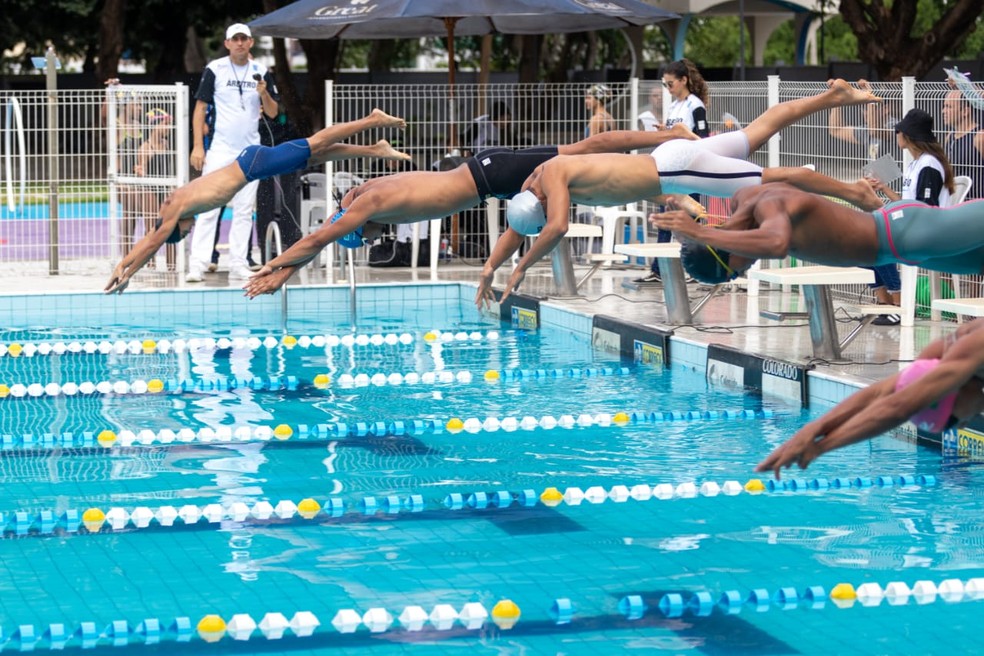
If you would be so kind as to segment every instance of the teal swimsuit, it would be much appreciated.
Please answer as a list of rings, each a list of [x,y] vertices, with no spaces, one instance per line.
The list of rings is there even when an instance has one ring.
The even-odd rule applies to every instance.
[[[927,269],[958,274],[979,274],[984,272],[984,200],[967,202],[953,207],[939,208],[908,200],[903,200],[890,203],[872,213],[878,237],[878,250],[875,264],[899,263],[919,266]]]

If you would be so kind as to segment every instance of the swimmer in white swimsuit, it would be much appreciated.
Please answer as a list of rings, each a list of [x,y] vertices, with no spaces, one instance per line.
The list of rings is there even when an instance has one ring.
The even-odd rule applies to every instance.
[[[667,142],[648,155],[595,155],[555,158],[539,167],[526,182],[523,195],[537,202],[512,202],[509,209],[510,229],[526,234],[540,235],[515,269],[504,296],[516,288],[530,266],[553,249],[567,231],[570,204],[614,206],[646,199],[662,202],[668,194],[704,193],[712,196],[729,197],[740,189],[768,182],[786,182],[806,191],[837,197],[865,209],[880,207],[882,203],[864,180],[849,185],[805,168],[764,169],[743,159],[783,128],[812,113],[840,106],[880,102],[863,81],[855,88],[843,80],[832,80],[823,93],[782,103],[771,108],[740,131],[684,143]]]
[[[782,469],[797,464],[802,470],[823,453],[878,436],[910,420],[923,430],[937,433],[963,425],[984,409],[984,318],[961,325],[956,332],[929,344],[907,368],[850,396],[820,418],[807,424],[786,442],[776,449],[755,468],[758,472],[773,471],[777,479]]]

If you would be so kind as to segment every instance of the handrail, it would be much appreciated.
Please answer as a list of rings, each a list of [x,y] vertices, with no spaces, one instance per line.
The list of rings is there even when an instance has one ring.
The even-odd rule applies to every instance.
[[[279,226],[274,220],[268,224],[264,240],[264,262],[269,262],[272,258],[271,245],[275,242],[278,255],[283,251],[281,234]],[[282,334],[287,334],[287,287],[286,280],[281,289],[281,328]]]

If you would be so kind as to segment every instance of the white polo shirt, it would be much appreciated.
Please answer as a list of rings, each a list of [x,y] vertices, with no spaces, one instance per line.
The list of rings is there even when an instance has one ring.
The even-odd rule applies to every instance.
[[[227,56],[208,63],[194,98],[215,106],[209,129],[211,139],[210,149],[238,152],[247,146],[259,143],[258,123],[261,110],[261,103],[254,75],[259,75],[266,80],[268,91],[274,99],[278,99],[275,83],[267,68],[261,63],[251,60],[242,66],[236,66]]]

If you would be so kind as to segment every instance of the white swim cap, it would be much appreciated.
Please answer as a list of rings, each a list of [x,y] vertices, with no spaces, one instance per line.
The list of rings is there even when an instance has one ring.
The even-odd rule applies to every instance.
[[[543,206],[534,193],[528,190],[513,197],[508,206],[507,219],[511,228],[520,234],[525,236],[538,235],[546,223],[546,219]]]

